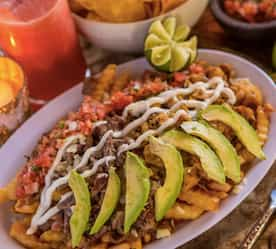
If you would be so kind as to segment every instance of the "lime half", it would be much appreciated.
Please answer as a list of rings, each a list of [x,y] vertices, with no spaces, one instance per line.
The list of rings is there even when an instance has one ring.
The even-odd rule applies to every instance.
[[[163,71],[169,72],[173,72],[180,71],[191,64],[196,58],[197,52],[197,39],[194,35],[190,40],[186,40],[190,32],[190,28],[187,26],[177,26],[176,17],[170,17],[163,20],[164,21],[158,20],[151,24],[148,34],[146,38],[144,46],[145,54],[150,63],[157,69]]]

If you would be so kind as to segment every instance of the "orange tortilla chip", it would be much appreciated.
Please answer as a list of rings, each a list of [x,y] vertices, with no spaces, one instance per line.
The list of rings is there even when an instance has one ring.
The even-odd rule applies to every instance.
[[[187,0],[160,0],[161,2],[161,14],[165,13],[177,7],[186,1]]]
[[[141,20],[147,18],[146,10],[144,4],[143,0],[102,0],[98,1],[92,0],[78,0],[81,5],[89,10],[94,12],[96,15],[109,22],[129,22]]]
[[[79,0],[69,0],[69,5],[72,11],[77,13],[83,10],[85,8],[77,1]]]
[[[161,9],[162,11],[161,6],[161,1],[159,0],[156,1],[156,0],[152,2],[153,14],[154,18],[155,16],[159,16],[161,13]]]
[[[100,21],[104,22],[105,20],[92,11],[91,11],[87,14],[86,18],[90,20],[99,21]]]
[[[73,0],[75,1],[75,5],[77,5],[81,6],[87,10],[94,10],[95,6],[95,2],[97,1],[91,0]]]

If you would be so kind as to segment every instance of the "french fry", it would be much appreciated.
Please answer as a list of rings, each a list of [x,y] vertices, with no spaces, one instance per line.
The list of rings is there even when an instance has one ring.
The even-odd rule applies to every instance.
[[[224,183],[224,184],[212,181],[213,182],[208,183],[207,187],[212,190],[223,192],[227,192],[226,193],[230,191],[231,191],[232,187],[230,184],[226,183]]]
[[[264,145],[267,140],[268,136],[269,128],[269,118],[267,114],[262,106],[258,106],[256,111],[257,117],[257,132],[259,139],[260,142],[262,146]]]
[[[240,160],[240,164],[242,165],[250,163],[255,159],[255,156],[251,153],[245,148],[242,148],[238,153]]]
[[[0,191],[0,204],[4,203],[8,201],[9,201],[6,189],[5,188],[1,188]]]
[[[0,204],[9,201],[16,200],[16,192],[17,180],[17,176],[13,178],[4,188],[0,188]]]
[[[14,208],[17,213],[26,214],[34,214],[37,209],[37,208],[39,204],[38,202],[34,202],[34,203],[28,205],[24,203],[22,203],[22,200],[18,200],[15,205]]]
[[[123,72],[121,75],[116,78],[115,82],[112,87],[111,94],[113,94],[118,91],[122,90],[126,86],[129,81],[129,73],[127,72]]]
[[[147,233],[143,236],[143,240],[145,243],[149,243],[151,240],[151,234]]]
[[[193,205],[188,205],[184,203],[181,203],[177,202],[166,214],[165,218],[169,219],[184,220],[192,220],[198,218],[204,211],[205,210],[201,208]]]
[[[189,190],[191,189],[198,184],[199,180],[199,178],[195,175],[187,174],[185,177],[184,183],[182,188],[182,192],[183,190],[184,192]]]
[[[105,92],[106,92],[109,90],[113,83],[115,78],[116,70],[116,65],[112,64],[110,64],[105,68],[97,80],[97,85],[96,85],[94,90],[91,95],[92,98],[99,101],[102,101],[104,97]]]
[[[51,248],[50,244],[46,243],[40,242],[38,238],[33,235],[27,235],[26,233],[28,226],[21,221],[16,221],[16,222],[12,224],[10,231],[10,236],[16,240],[20,243],[27,248],[34,249],[49,249]]]
[[[108,244],[106,243],[99,243],[101,244],[94,245],[89,248],[91,249],[107,249],[108,248]]]
[[[130,248],[133,249],[142,249],[142,242],[140,238],[130,243]]]
[[[123,243],[113,246],[109,247],[109,249],[131,249],[131,247],[129,243]]]
[[[222,200],[227,198],[229,195],[228,193],[220,191],[209,191],[207,192],[213,196],[217,197]]]
[[[40,237],[41,240],[47,242],[62,242],[65,237],[64,233],[56,231],[48,230],[49,231],[45,231]]]
[[[101,241],[104,243],[110,243],[111,241],[111,237],[110,233],[108,233],[104,234],[101,238]]]
[[[219,206],[220,200],[218,197],[211,196],[205,192],[201,191],[203,190],[199,190],[193,191],[194,190],[190,190],[185,192],[186,191],[180,193],[179,199],[195,206],[203,209],[207,211],[213,211],[217,210]]]

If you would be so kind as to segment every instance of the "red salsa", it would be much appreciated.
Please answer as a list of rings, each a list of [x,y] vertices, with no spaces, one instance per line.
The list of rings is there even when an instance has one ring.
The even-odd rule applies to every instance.
[[[269,21],[276,20],[276,0],[224,0],[224,8],[227,13],[231,16],[244,21],[251,23],[265,22]]]

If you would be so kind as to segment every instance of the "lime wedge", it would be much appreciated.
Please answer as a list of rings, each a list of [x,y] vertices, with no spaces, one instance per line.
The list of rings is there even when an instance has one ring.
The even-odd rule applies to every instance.
[[[177,26],[173,39],[178,42],[179,41],[183,41],[187,39],[189,35],[191,30],[189,26],[179,26],[178,28]]]
[[[157,35],[153,34],[149,34],[149,35],[146,41],[145,42],[145,50],[148,50],[153,48],[156,47],[163,45],[166,45],[166,42],[158,37]]]
[[[172,61],[171,59],[170,70],[172,72],[176,72],[180,70],[188,64],[189,64],[190,58],[191,55],[187,49],[179,46],[175,46],[177,47],[173,47],[171,53]]]
[[[168,17],[170,18],[165,19],[163,25],[165,29],[169,35],[170,37],[174,36],[176,29],[176,18],[172,17]]]
[[[160,20],[153,22],[149,30],[150,35],[151,34],[154,34],[158,36],[161,39],[165,41],[170,41],[171,37],[170,36],[163,25]]]
[[[183,42],[179,43],[179,47],[180,46],[184,48],[189,48],[190,50],[191,55],[190,60],[191,60],[190,62],[191,64],[194,60],[195,61],[197,54],[197,50],[198,40],[196,36],[193,36],[190,40]]]
[[[167,45],[163,45],[165,46],[161,46],[153,48],[152,51],[151,57],[152,63],[157,66],[161,66],[167,64],[171,59],[171,48]]]
[[[173,72],[180,71],[191,64],[196,58],[197,52],[197,38],[193,36],[190,40],[186,40],[190,32],[190,28],[187,26],[177,26],[176,17],[170,17],[162,21],[159,20],[152,23],[145,41],[144,48],[145,54],[148,60],[157,70],[169,72]]]

